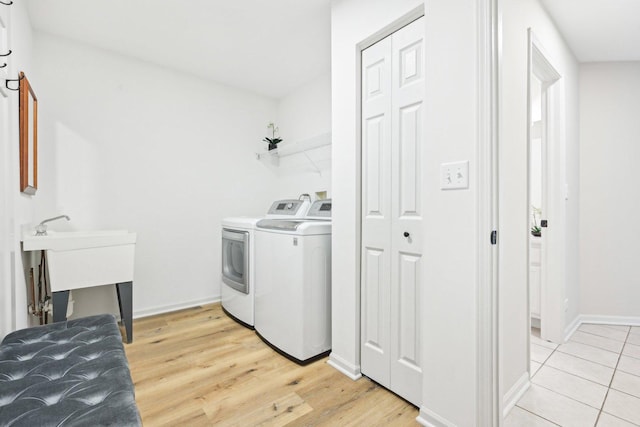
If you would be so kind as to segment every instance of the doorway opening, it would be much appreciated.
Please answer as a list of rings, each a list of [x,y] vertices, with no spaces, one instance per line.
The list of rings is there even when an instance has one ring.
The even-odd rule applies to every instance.
[[[530,225],[529,242],[529,304],[531,324],[531,328],[539,331],[541,327],[541,309],[542,273],[543,267],[541,254],[543,237],[542,232],[543,214],[546,214],[546,172],[545,168],[546,148],[547,137],[545,138],[546,131],[545,112],[543,106],[543,101],[546,97],[542,82],[535,74],[531,76],[530,99],[529,157],[529,221]]]
[[[550,233],[561,233],[557,226],[554,230],[549,220],[553,209],[552,202],[548,196],[550,187],[557,184],[550,170],[554,155],[558,147],[558,127],[561,119],[557,83],[561,76],[545,54],[543,48],[529,29],[528,103],[528,121],[527,136],[528,168],[527,185],[528,189],[527,222],[529,228],[527,258],[528,263],[529,329],[532,340],[539,339],[560,344],[563,338],[563,313],[558,311],[558,301],[562,301],[564,289],[560,289],[561,284],[550,279],[548,261],[555,251],[554,243],[549,237]],[[530,375],[535,372],[534,361],[530,361]],[[532,357],[537,347],[529,343]]]

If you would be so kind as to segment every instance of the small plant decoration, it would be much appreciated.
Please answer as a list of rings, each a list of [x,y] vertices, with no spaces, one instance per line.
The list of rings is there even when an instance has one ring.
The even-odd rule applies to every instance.
[[[536,207],[533,204],[531,207],[533,218],[533,225],[531,228],[531,233],[533,236],[540,237],[541,235],[541,230],[540,226],[538,226],[536,214],[541,214],[541,209]]]
[[[283,140],[275,135],[279,132],[279,128],[272,122],[268,124],[267,128],[271,130],[272,136],[271,138],[267,137],[264,138],[263,141],[268,143],[268,151],[272,150],[277,149],[277,144],[281,142]]]

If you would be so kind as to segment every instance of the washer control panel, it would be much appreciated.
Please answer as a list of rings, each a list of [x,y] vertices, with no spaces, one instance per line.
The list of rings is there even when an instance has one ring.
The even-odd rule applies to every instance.
[[[271,206],[266,216],[274,216],[301,217],[305,215],[308,208],[309,202],[305,200],[288,199],[284,200],[275,201]]]
[[[323,200],[318,200],[313,203],[309,209],[308,213],[307,218],[328,219],[331,219],[332,203],[331,199],[327,199]]]

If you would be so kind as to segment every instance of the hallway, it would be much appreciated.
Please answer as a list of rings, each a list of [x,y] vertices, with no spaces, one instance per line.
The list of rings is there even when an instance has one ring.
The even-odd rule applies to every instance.
[[[541,340],[533,328],[531,340],[531,386],[506,419],[505,427],[554,426],[596,426],[601,427],[618,426],[623,427],[640,425],[640,327],[609,325],[583,324],[572,336],[569,342],[560,346]]]

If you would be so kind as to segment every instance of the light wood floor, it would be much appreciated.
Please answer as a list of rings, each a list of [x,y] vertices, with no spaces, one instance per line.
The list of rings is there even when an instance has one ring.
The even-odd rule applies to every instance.
[[[142,319],[134,320],[134,342],[125,346],[135,387],[137,403],[145,426],[167,425],[182,426],[415,426],[418,409],[366,378],[353,381],[326,364],[326,358],[302,367],[279,355],[260,340],[253,331],[247,329],[230,319],[223,313],[218,303]]]

